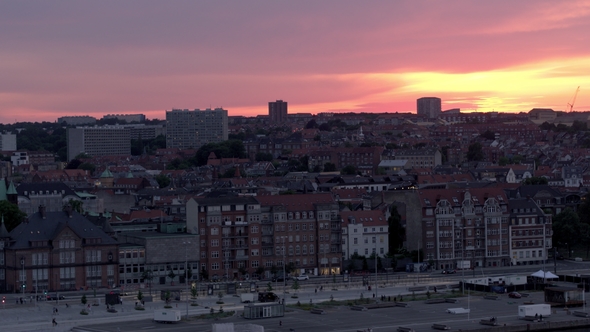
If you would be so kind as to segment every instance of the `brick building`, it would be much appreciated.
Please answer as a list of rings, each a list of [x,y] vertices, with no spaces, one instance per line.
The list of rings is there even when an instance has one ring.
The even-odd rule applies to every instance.
[[[67,207],[65,211],[53,212],[47,212],[44,206],[40,206],[38,212],[31,215],[7,235],[0,235],[3,248],[4,264],[1,268],[4,273],[0,273],[0,291],[13,292],[24,292],[29,293],[35,290],[41,291],[74,290],[87,287],[110,287],[116,284],[118,279],[118,243],[86,218]]]

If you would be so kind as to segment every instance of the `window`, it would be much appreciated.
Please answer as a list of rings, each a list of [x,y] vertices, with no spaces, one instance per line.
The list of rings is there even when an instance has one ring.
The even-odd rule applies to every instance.
[[[259,238],[255,237],[251,238],[251,244],[254,245],[258,245],[259,243]]]
[[[212,251],[211,254],[211,258],[219,258],[219,251]]]
[[[218,239],[215,239],[211,240],[211,246],[214,247],[218,247],[219,245],[219,241]]]
[[[211,264],[211,269],[214,270],[219,270],[219,263],[215,262]]]
[[[251,267],[254,268],[258,268],[259,266],[259,261],[257,260],[253,260],[255,261],[251,261]]]
[[[355,238],[353,238],[353,244],[356,244],[354,245],[358,244],[358,240],[355,236]]]
[[[99,250],[87,250],[86,253],[86,261],[87,263],[92,262],[100,262],[101,260],[101,251]],[[137,252],[134,253],[137,254]]]
[[[219,233],[219,228],[215,227],[212,227],[211,230],[211,235],[218,235]]]
[[[257,249],[252,249],[251,252],[251,256],[259,256],[259,250]]]
[[[251,226],[250,230],[252,234],[253,233],[258,233],[259,231],[259,227],[257,226]]]

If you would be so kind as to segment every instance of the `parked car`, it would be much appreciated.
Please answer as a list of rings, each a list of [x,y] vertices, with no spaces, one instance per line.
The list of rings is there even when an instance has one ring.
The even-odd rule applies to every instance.
[[[60,300],[65,300],[65,297],[62,295],[57,296],[55,295],[47,295],[47,301],[54,301],[59,299]]]
[[[285,280],[283,276],[276,276],[272,278],[272,281],[275,282],[283,282]]]
[[[452,269],[446,269],[442,271],[442,274],[452,274],[456,273],[456,270]]]
[[[518,299],[522,297],[522,295],[520,293],[516,292],[511,292],[507,295],[511,298],[516,298]]]
[[[301,274],[301,275],[295,277],[292,279],[300,281],[309,280],[309,276],[305,274]]]

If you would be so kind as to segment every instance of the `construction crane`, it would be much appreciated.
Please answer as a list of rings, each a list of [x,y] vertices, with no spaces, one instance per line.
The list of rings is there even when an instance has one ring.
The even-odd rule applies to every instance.
[[[580,89],[579,85],[576,90],[572,100],[571,103],[568,103],[566,109],[567,112],[572,112],[578,93]]]

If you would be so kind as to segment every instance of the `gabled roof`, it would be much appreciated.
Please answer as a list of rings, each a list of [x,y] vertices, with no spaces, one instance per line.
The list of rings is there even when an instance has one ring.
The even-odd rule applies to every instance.
[[[10,236],[10,235],[5,226],[4,220],[4,216],[2,215],[1,219],[0,230],[0,238],[9,238]]]
[[[19,196],[28,196],[32,194],[38,194],[44,192],[55,193],[53,192],[59,193],[63,192],[62,196],[73,195],[71,196],[76,196],[76,193],[68,186],[62,182],[51,182],[49,183],[21,183],[16,189]]]
[[[317,204],[326,204],[335,203],[331,193],[315,193],[313,194],[282,195],[257,196],[257,200],[260,202],[261,206],[284,206],[287,211],[311,211],[315,210],[314,205]]]
[[[110,245],[118,243],[112,238],[86,218],[75,211],[71,212],[72,216],[70,218],[66,212],[61,211],[59,212],[45,212],[45,218],[38,212],[30,215],[28,221],[22,222],[9,234],[14,241],[9,248],[14,249],[23,249],[30,248],[31,241],[52,241],[65,229],[69,229],[81,239],[100,239],[101,244],[106,244]]]

